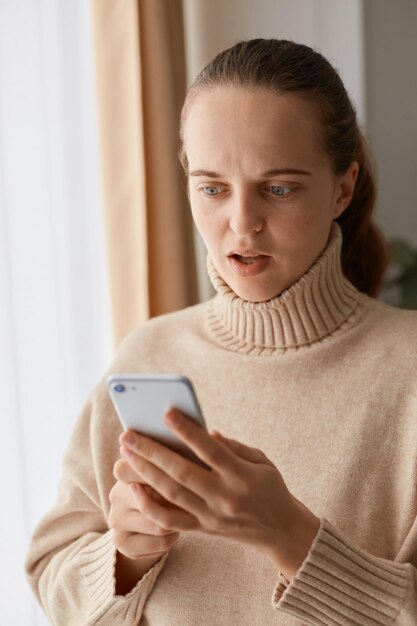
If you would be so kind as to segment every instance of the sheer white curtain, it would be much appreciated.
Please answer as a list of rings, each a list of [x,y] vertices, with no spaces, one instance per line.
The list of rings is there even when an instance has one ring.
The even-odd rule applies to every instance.
[[[93,54],[89,0],[58,1],[54,0],[0,0],[0,395],[1,417],[0,482],[1,504],[0,527],[0,622],[16,626],[40,626],[48,623],[36,605],[24,576],[23,564],[30,535],[36,523],[54,502],[62,458],[72,425],[86,397],[112,359],[112,345],[103,243],[96,132]]]

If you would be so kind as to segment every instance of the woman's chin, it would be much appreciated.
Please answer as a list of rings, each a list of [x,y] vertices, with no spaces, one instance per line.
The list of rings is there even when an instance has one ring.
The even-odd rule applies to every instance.
[[[242,285],[240,281],[237,285],[237,281],[233,281],[234,285],[229,283],[229,285],[232,289],[240,298],[249,302],[264,302],[270,300],[274,298],[282,292],[278,289],[271,289],[271,286],[265,287],[253,285]]]

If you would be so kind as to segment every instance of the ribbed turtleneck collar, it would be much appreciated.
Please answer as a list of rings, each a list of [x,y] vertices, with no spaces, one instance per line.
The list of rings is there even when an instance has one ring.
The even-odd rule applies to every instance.
[[[208,321],[218,343],[228,350],[247,354],[266,355],[279,351],[307,346],[332,334],[343,326],[343,329],[356,318],[360,293],[344,276],[341,265],[342,233],[338,224],[333,222],[328,243],[325,249],[306,274],[280,295],[270,300],[262,302],[249,302],[239,297],[219,275],[209,255],[207,255],[207,267],[210,279],[217,292],[216,296],[209,301]]]

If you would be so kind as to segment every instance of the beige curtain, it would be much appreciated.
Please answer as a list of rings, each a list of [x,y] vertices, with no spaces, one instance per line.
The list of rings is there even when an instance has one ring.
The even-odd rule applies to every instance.
[[[185,59],[181,0],[93,0],[100,136],[101,142],[104,206],[115,347],[128,332],[149,318],[196,303],[198,299],[191,216],[185,189],[185,182],[177,160],[179,116],[185,93]]]

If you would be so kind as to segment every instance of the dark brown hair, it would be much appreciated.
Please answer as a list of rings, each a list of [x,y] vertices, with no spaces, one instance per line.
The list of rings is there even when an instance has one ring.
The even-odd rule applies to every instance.
[[[324,150],[330,159],[334,173],[339,175],[345,172],[354,160],[359,164],[359,172],[353,196],[349,205],[337,220],[343,232],[342,265],[345,275],[359,290],[371,296],[378,296],[388,261],[388,249],[383,235],[372,219],[376,196],[375,176],[372,165],[370,152],[365,138],[358,125],[355,109],[337,72],[327,59],[310,47],[287,40],[267,39],[254,39],[247,41],[241,41],[218,54],[200,73],[190,87],[182,110],[179,159],[187,175],[188,165],[183,143],[183,125],[192,97],[202,89],[221,86],[239,86],[251,88],[266,88],[277,93],[296,92],[309,99],[317,106],[323,131],[322,138]]]

